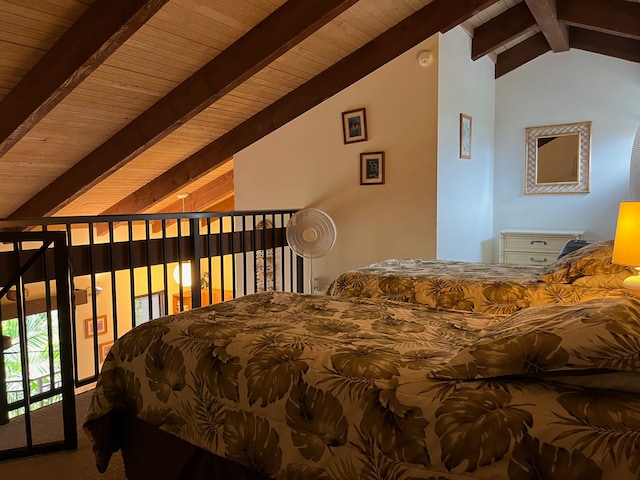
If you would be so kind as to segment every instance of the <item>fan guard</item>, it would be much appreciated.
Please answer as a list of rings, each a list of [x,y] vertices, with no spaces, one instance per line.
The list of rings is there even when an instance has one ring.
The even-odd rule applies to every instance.
[[[328,253],[335,244],[336,236],[336,226],[332,219],[328,214],[321,210],[313,208],[307,208],[297,212],[290,218],[286,228],[286,236],[288,244],[297,255],[306,258],[317,258],[323,256]]]
[[[631,201],[640,201],[640,127],[638,127],[632,149],[632,152],[630,164],[630,183]]]

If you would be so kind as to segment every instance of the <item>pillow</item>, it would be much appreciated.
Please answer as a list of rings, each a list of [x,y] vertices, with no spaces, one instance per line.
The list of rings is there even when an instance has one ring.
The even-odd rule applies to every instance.
[[[623,284],[624,280],[631,274],[626,270],[618,273],[599,274],[580,277],[574,280],[571,284],[582,287],[611,289],[624,288]]]
[[[625,372],[611,372],[601,373],[595,372],[588,375],[570,375],[566,376],[562,375],[545,377],[547,381],[571,387],[582,387],[621,391],[640,394],[640,382],[638,382],[638,375]]]
[[[462,350],[442,368],[429,372],[430,378],[469,380],[502,377],[553,377],[601,374],[621,372],[639,375],[636,380],[640,380],[640,300],[632,297],[608,297],[575,304],[553,304],[521,310],[493,327],[484,330],[480,338]]]
[[[587,245],[594,242],[586,240],[570,239],[566,241],[559,253],[557,259],[559,259],[566,255]]]
[[[572,283],[577,279],[586,276],[602,274],[634,273],[634,269],[628,266],[612,264],[613,244],[614,240],[608,241],[596,242],[568,254],[553,263],[544,270],[540,276],[540,280],[549,283]]]

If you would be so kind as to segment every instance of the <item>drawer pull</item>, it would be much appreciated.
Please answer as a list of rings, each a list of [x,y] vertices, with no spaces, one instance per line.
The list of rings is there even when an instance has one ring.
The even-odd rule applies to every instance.
[[[547,242],[543,240],[532,240],[531,239],[530,244],[533,245],[537,243],[540,243],[544,245],[547,245]]]
[[[535,257],[530,257],[530,261],[532,262],[539,263],[547,263],[547,258],[541,259],[543,260],[537,259],[533,258]]]

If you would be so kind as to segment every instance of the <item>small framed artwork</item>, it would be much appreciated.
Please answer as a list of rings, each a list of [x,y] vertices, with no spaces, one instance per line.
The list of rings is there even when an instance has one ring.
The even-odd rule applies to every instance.
[[[360,185],[380,184],[384,184],[384,152],[369,152],[369,153],[360,153]]]
[[[461,113],[460,116],[460,159],[471,159],[471,151],[472,129],[472,117],[469,115]]]
[[[347,111],[342,113],[343,130],[344,142],[345,144],[363,141],[367,140],[366,113],[365,108]]]
[[[107,315],[99,315],[96,320],[97,325],[97,329],[98,335],[102,334],[107,333]],[[94,336],[94,331],[93,318],[86,318],[85,321],[85,338],[90,338]]]
[[[100,362],[104,361],[111,348],[113,344],[113,341],[108,341],[110,342],[106,342],[99,344],[99,348]]]

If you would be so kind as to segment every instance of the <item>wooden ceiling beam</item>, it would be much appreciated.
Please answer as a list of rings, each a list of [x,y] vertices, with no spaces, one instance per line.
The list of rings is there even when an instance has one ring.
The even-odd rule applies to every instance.
[[[588,51],[638,63],[640,63],[640,40],[636,40],[618,36],[610,35],[604,33],[572,27],[570,30],[570,40],[572,48]]]
[[[207,208],[209,205],[214,204],[229,196],[234,190],[234,174],[232,170],[226,173],[190,193],[185,199],[185,210],[191,212],[200,212]],[[169,213],[182,212],[182,200],[178,200],[165,208],[155,213]]]
[[[448,0],[435,0],[426,6],[291,92],[153,180],[107,210],[102,214],[129,214],[145,211],[151,203],[176,194],[180,187],[206,174],[238,152],[349,86],[431,36],[461,23],[479,11],[495,3],[498,0],[461,0],[453,3]]]
[[[536,24],[535,19],[525,3],[519,3],[506,11],[474,29],[472,43],[472,53],[471,57],[474,61],[486,55],[521,35],[528,29]]]
[[[8,218],[20,218],[39,217],[51,215],[101,181],[114,171],[123,166],[242,83],[357,2],[357,0],[324,0],[320,2],[299,0],[289,0],[250,31],[221,53],[120,131],[13,212]]]
[[[450,16],[441,11],[445,6],[439,1],[437,6],[434,6],[434,13],[442,23],[439,29],[439,33],[445,33],[456,27],[481,11],[498,2],[499,0],[476,1],[474,0],[458,0],[455,5],[448,5],[452,10]],[[428,5],[410,17],[423,14],[424,9],[431,5]]]
[[[551,49],[544,35],[540,32],[498,55],[495,67],[495,79],[519,67],[541,55],[551,50]]]
[[[192,212],[202,212],[212,205],[220,204],[233,195],[234,189],[234,175],[232,170],[192,192],[185,199],[185,211]],[[181,199],[156,213],[167,213],[182,212],[182,203]],[[166,221],[166,227],[170,226],[176,221]],[[152,232],[157,230],[152,226]]]
[[[183,199],[176,201],[164,208],[154,213],[162,213],[203,212],[215,205],[223,205],[226,209],[226,201],[233,196],[234,190],[234,175],[233,171],[229,171],[194,191],[190,193]],[[108,223],[96,224],[96,235],[101,236],[107,234],[109,230]],[[152,231],[155,232],[162,230],[162,222],[152,222]],[[165,227],[171,226],[176,220],[170,220],[165,222]],[[127,224],[123,222],[114,224],[114,229]]]
[[[118,48],[166,4],[168,0],[96,0],[7,95],[0,104],[0,156],[4,155],[48,113],[91,73],[113,52]]]
[[[235,210],[235,201],[233,193],[228,196],[215,203],[209,206],[209,211],[224,212],[230,212]]]
[[[231,156],[219,158],[214,162],[207,163],[206,152],[207,146],[203,148],[166,172],[137,190],[101,213],[101,215],[133,214],[148,211],[155,204],[172,195],[177,195],[184,186],[196,180],[205,174],[233,160]],[[206,164],[206,170],[200,167]]]
[[[601,0],[564,0],[558,2],[558,19],[568,25],[587,29],[603,33],[620,36],[635,40],[640,40],[640,3],[629,2],[624,0],[616,1],[612,0],[605,2]]]
[[[556,6],[556,0],[525,0],[525,1],[553,52],[564,52],[569,50],[569,42],[568,27],[558,21]]]

